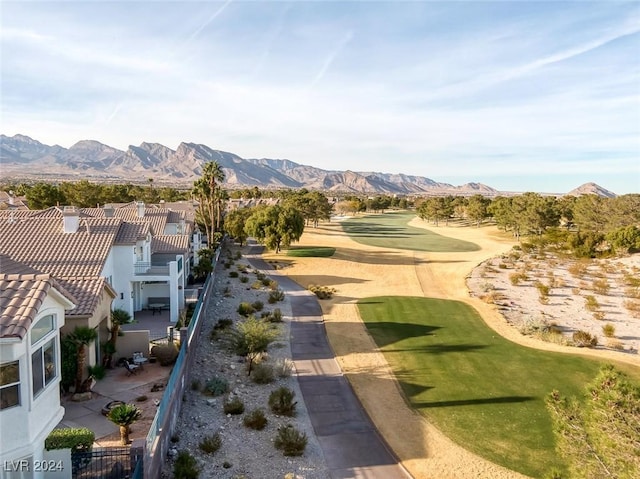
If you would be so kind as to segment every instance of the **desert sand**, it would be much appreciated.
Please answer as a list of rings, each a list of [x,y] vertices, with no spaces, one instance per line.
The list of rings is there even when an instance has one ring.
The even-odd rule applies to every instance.
[[[279,254],[268,254],[265,258],[278,266],[281,271],[303,286],[311,284],[329,286],[336,289],[333,299],[321,301],[328,336],[339,363],[380,432],[408,471],[414,478],[520,478],[524,476],[487,461],[452,442],[424,418],[408,406],[390,369],[361,321],[356,304],[360,298],[382,295],[422,296],[463,301],[477,309],[487,324],[500,334],[515,342],[536,348],[610,357],[640,366],[640,355],[609,350],[584,350],[543,342],[523,335],[506,320],[495,304],[489,304],[470,294],[466,281],[474,269],[484,261],[507,253],[515,243],[512,238],[491,227],[432,226],[416,218],[411,222],[411,226],[432,228],[440,234],[473,242],[481,247],[480,251],[463,253],[428,253],[366,246],[355,242],[342,231],[339,222],[321,224],[318,228],[306,228],[299,245],[336,247],[336,252],[331,258],[294,258]],[[514,288],[514,294],[521,294]]]

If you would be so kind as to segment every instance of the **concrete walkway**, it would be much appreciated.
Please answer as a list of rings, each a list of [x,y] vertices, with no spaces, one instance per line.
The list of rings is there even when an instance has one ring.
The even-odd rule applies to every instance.
[[[328,342],[321,309],[316,296],[285,276],[280,274],[259,257],[262,247],[253,246],[250,250],[248,259],[254,268],[267,271],[270,276],[276,276],[280,287],[290,299],[293,317],[290,333],[292,358],[296,366],[300,388],[314,429],[333,479],[406,479],[412,477],[399,465],[397,460],[377,431],[341,370]]]

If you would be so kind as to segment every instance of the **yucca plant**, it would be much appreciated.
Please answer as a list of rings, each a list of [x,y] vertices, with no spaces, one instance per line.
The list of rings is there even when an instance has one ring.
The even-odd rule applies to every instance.
[[[133,404],[121,404],[112,408],[107,417],[110,421],[119,426],[120,430],[121,440],[122,445],[127,445],[130,441],[129,437],[130,433],[130,426],[139,419],[141,418],[142,412],[138,407]]]

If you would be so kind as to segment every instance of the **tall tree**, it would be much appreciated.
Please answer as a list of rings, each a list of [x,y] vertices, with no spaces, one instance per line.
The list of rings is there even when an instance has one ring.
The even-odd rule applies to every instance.
[[[304,229],[304,218],[298,210],[292,207],[275,205],[257,208],[251,216],[247,219],[245,229],[248,235],[253,236],[258,241],[270,249],[274,249],[277,254],[282,247],[288,247],[291,243],[300,239]]]
[[[213,249],[215,248],[215,234],[217,230],[219,216],[221,216],[223,207],[219,190],[225,177],[222,167],[216,161],[212,161],[205,164],[202,170],[202,177],[195,181],[192,192],[199,202],[198,209],[196,213],[197,218],[207,235],[208,246]]]
[[[471,221],[475,222],[477,227],[479,227],[482,221],[489,216],[488,207],[491,201],[483,196],[478,194],[479,195],[474,195],[469,198],[465,210],[467,218]]]
[[[104,348],[103,355],[103,365],[111,368],[112,364],[113,354],[117,351],[116,347],[117,339],[120,333],[120,325],[127,324],[132,321],[132,317],[126,310],[120,309],[114,309],[111,313],[111,323],[110,336]]]
[[[247,220],[253,213],[253,208],[237,208],[227,213],[224,222],[224,228],[226,233],[232,238],[233,238],[242,245],[247,240],[247,234],[245,230],[245,225]]]
[[[44,182],[40,182],[28,188],[25,194],[25,198],[30,209],[42,209],[65,203],[65,197],[58,187]]]
[[[621,479],[632,479],[640,477],[640,384],[635,383],[611,366],[605,366],[587,389],[583,400],[563,398],[556,390],[545,400],[553,420],[553,426],[557,439],[557,448],[561,455],[568,461],[571,477],[586,479],[614,478]]]

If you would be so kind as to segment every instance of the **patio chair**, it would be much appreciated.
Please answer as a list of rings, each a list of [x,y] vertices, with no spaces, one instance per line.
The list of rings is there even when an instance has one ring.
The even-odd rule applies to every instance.
[[[129,363],[129,361],[128,360],[124,360],[124,366],[127,371],[127,376],[129,376],[137,374],[137,370],[139,367],[138,365]]]

